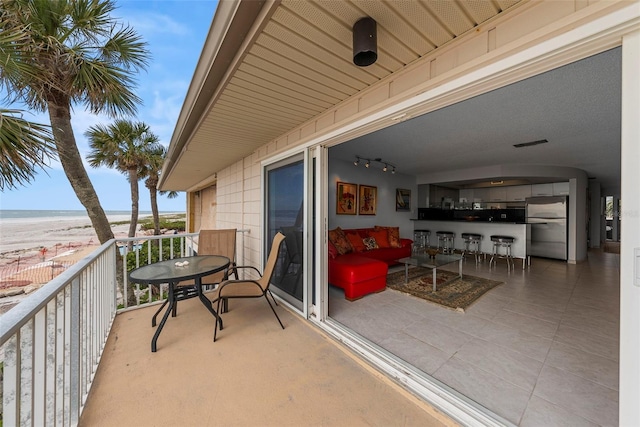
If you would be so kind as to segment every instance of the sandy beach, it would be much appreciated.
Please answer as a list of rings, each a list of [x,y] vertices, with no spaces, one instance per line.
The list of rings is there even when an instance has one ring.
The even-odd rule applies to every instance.
[[[71,265],[93,252],[99,245],[99,240],[87,216],[67,217],[35,218],[16,218],[0,219],[0,313],[17,303],[24,294],[31,292]],[[107,215],[111,223],[126,221],[126,223],[112,226],[115,238],[128,237],[130,215]],[[135,235],[140,236],[145,234],[138,229]]]
[[[77,217],[30,218],[23,219],[13,218],[0,220],[0,254],[4,255],[11,252],[27,250],[38,250],[42,247],[52,247],[57,244],[66,245],[77,243],[87,244],[91,241],[96,244],[98,243],[97,237],[87,216],[79,216]],[[115,237],[126,237],[128,230],[129,224],[112,226]],[[108,216],[110,222],[128,221],[131,217],[127,215]]]

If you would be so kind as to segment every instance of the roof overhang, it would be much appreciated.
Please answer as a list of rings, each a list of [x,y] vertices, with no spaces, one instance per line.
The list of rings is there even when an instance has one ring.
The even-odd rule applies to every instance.
[[[198,180],[215,181],[215,172],[226,166],[227,162],[214,156],[205,160],[207,165],[205,173],[184,174],[185,165],[190,162],[189,143],[197,133],[197,129],[223,89],[225,84],[243,57],[245,50],[260,27],[260,23],[267,19],[269,13],[279,2],[277,1],[254,0],[250,1],[220,1],[217,8],[201,54],[198,62],[172,137],[158,187],[168,191],[182,191],[194,186]],[[234,157],[240,158],[247,154],[246,150],[234,150]],[[212,177],[210,171],[214,172]]]
[[[215,183],[217,172],[252,154],[260,147],[298,127],[444,45],[469,33],[516,4],[521,0],[498,0],[490,2],[362,2],[346,0],[321,2],[293,0],[271,1],[239,0],[222,0],[219,4],[174,131],[159,185],[161,190],[194,191]],[[358,67],[352,61],[352,25],[365,15],[377,21],[378,45],[378,61],[370,66]]]

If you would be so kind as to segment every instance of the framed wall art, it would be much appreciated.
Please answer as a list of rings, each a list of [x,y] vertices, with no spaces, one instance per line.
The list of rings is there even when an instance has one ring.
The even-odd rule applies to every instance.
[[[373,186],[359,185],[359,215],[376,215],[377,199],[377,187]]]
[[[354,215],[356,214],[357,198],[357,184],[354,184],[342,182],[337,182],[336,191],[336,214]]]
[[[411,199],[411,190],[407,189],[396,189],[396,211],[410,211],[411,209],[410,205]]]

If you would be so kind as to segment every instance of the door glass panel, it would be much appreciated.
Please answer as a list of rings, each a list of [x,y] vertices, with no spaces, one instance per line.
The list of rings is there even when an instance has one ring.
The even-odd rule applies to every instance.
[[[270,251],[273,239],[277,232],[282,232],[285,236],[285,241],[281,248],[276,267],[271,284],[280,290],[278,294],[284,297],[297,307],[302,308],[303,294],[303,263],[304,255],[303,251],[304,203],[304,162],[302,154],[270,166],[266,170],[266,244],[265,259]]]

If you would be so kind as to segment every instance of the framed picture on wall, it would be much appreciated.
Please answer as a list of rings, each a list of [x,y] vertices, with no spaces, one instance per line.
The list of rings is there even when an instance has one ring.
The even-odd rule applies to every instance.
[[[411,199],[411,190],[407,189],[396,189],[396,211],[410,211],[411,209],[410,205]]]
[[[354,184],[342,182],[337,182],[336,191],[336,214],[355,215],[356,213],[357,199],[356,201],[357,193],[357,184]]]
[[[377,187],[373,186],[359,185],[359,215],[376,215],[377,197]]]

